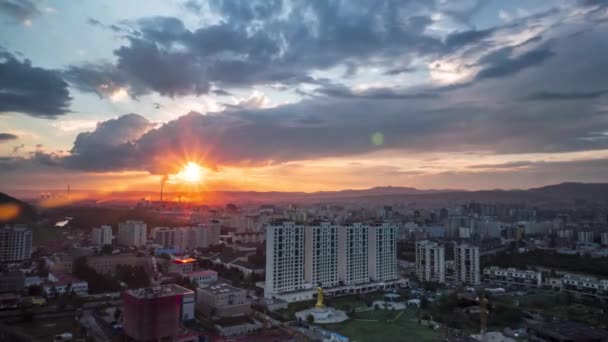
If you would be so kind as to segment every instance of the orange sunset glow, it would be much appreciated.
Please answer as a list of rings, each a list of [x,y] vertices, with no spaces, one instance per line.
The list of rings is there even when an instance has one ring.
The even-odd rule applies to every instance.
[[[175,175],[178,180],[193,184],[202,182],[204,180],[205,170],[201,166],[194,162],[188,162],[182,169],[179,173]]]

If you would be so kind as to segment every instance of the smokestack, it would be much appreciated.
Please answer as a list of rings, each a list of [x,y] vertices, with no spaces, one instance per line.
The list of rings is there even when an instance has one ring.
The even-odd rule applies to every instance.
[[[168,175],[165,174],[161,179],[161,183],[160,196],[161,205],[162,205],[163,199],[163,192],[164,186],[166,182],[168,179]]]

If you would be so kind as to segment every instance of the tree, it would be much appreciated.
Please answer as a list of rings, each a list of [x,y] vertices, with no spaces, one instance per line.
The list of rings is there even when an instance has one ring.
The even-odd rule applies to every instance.
[[[420,307],[421,309],[425,309],[428,308],[429,304],[429,303],[428,299],[424,296],[423,295],[420,299]]]
[[[315,320],[313,315],[312,314],[308,314],[310,315],[307,315],[306,319],[309,324],[310,324],[314,323],[314,319]]]
[[[106,244],[102,246],[101,250],[101,254],[110,255],[112,253],[113,249],[111,245],[107,244]]]
[[[42,296],[43,294],[43,288],[39,285],[30,285],[28,288],[28,295],[31,296]]]

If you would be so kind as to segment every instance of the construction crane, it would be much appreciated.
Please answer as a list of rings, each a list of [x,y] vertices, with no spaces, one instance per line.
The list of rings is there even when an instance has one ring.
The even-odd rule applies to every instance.
[[[161,275],[158,269],[158,267],[156,259],[154,255],[152,255],[151,260],[152,270],[153,272],[152,287],[157,288],[159,288]]]
[[[482,289],[481,291],[480,298],[479,297],[480,313],[480,335],[481,341],[485,341],[485,334],[487,327],[487,318],[488,314],[487,307],[487,300],[485,297],[485,293]]]

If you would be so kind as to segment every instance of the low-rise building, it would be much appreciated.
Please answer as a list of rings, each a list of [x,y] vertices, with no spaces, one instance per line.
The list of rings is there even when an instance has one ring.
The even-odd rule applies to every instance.
[[[142,256],[138,256],[134,254],[119,254],[115,255],[87,256],[87,264],[97,272],[97,273],[114,275],[116,271],[117,265],[127,265],[135,267],[148,267],[150,260],[149,258]]]
[[[228,265],[229,268],[232,268],[237,269],[247,276],[251,276],[253,274],[260,275],[264,274],[266,268],[262,265],[256,265],[247,261],[237,260]]]
[[[237,317],[223,318],[214,322],[214,325],[220,336],[225,337],[230,337],[246,335],[250,334],[262,328],[262,324],[246,316]]]
[[[242,289],[223,283],[217,283],[204,288],[198,288],[196,297],[197,305],[197,309],[205,316],[211,318],[216,317],[233,317],[246,315],[250,313],[250,300],[248,299],[246,290]]]
[[[202,270],[200,271],[195,271],[187,273],[179,273],[183,278],[187,278],[191,282],[196,282],[199,287],[203,287],[212,283],[217,282],[218,278],[217,272],[212,270]]]
[[[66,293],[72,292],[80,296],[88,294],[88,282],[77,278],[67,273],[56,272],[54,273],[49,273],[48,278],[48,283],[43,286],[43,292],[48,296],[60,295]]]
[[[51,267],[49,267],[51,271],[56,271],[68,273],[73,273],[73,264],[74,258],[69,255],[65,253],[58,253],[48,258],[47,259],[47,264]]]
[[[592,276],[572,274],[564,274],[561,280],[561,290],[589,296],[607,298],[608,296],[608,279],[600,279]]]
[[[484,280],[507,285],[516,285],[523,286],[540,287],[542,284],[542,276],[541,272],[529,270],[522,270],[514,268],[500,268],[495,266],[491,266],[483,270]]]
[[[13,271],[0,273],[0,293],[7,292],[18,292],[24,289],[25,283],[25,277],[23,273],[18,270]]]
[[[189,258],[183,258],[181,259],[172,259],[167,262],[168,268],[168,273],[176,273],[180,274],[185,273],[190,273],[194,271],[194,265],[197,259]]]

